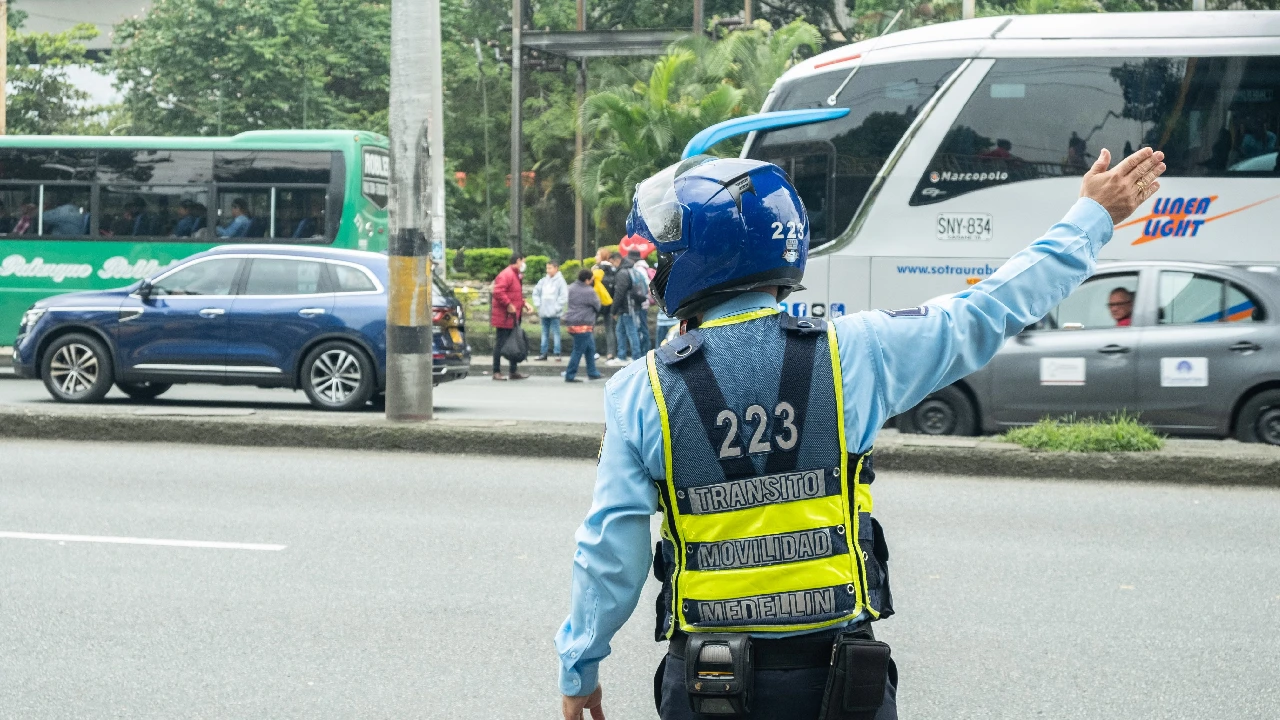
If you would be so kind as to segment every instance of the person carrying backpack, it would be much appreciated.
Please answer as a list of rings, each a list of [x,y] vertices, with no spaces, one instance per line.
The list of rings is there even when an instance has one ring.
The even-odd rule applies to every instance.
[[[638,299],[636,316],[637,320],[638,336],[640,341],[641,353],[646,353],[653,347],[649,325],[649,319],[650,295],[649,284],[651,277],[651,270],[638,249],[633,248],[628,253],[628,259],[634,264],[631,269],[632,277],[632,288]]]
[[[635,290],[634,264],[629,258],[625,258],[615,250],[610,256],[610,264],[618,269],[614,275],[612,292],[613,302],[611,308],[614,318],[617,343],[617,356],[605,364],[612,366],[623,366],[644,355],[640,345],[638,327],[638,309],[640,302]],[[640,284],[643,293],[644,285],[642,280]]]

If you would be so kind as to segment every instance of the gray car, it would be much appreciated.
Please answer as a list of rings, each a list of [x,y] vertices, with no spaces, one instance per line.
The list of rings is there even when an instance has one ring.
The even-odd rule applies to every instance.
[[[1272,265],[1225,265],[1179,262],[1114,262],[1100,265],[1095,274],[1042,320],[1008,341],[987,367],[930,396],[896,420],[902,432],[966,435],[998,432],[1050,416],[1104,417],[1121,409],[1140,414],[1141,421],[1168,434],[1226,437],[1280,445],[1280,269]]]

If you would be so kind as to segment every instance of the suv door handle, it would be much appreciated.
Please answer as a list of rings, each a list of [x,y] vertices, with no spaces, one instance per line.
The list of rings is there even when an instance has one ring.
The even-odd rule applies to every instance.
[[[1099,353],[1111,355],[1116,354],[1124,354],[1130,352],[1130,347],[1121,346],[1116,344],[1110,344],[1098,349]]]
[[[1231,345],[1228,349],[1233,352],[1240,353],[1248,353],[1261,350],[1261,346],[1255,343],[1247,341],[1242,341]]]
[[[225,309],[221,308],[206,308],[199,311],[199,315],[206,318],[213,318],[225,314]]]
[[[313,317],[313,316],[325,314],[326,310],[323,308],[305,308],[298,311],[298,315],[305,317]]]

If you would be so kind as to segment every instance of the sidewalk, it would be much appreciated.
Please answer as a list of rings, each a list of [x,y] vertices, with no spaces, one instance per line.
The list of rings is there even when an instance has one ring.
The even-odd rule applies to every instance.
[[[258,412],[247,408],[171,408],[128,405],[94,406],[56,405],[35,407],[0,406],[0,437],[118,442],[165,442],[244,446],[258,446],[476,454],[518,457],[597,458],[603,427],[596,423],[546,422],[503,420],[438,420],[426,423],[396,424],[375,413],[324,414],[311,411]],[[876,469],[961,475],[1280,487],[1280,447],[1211,440],[1169,440],[1163,450],[1144,453],[1056,453],[1032,451],[993,439],[917,436],[884,431],[874,454]]]

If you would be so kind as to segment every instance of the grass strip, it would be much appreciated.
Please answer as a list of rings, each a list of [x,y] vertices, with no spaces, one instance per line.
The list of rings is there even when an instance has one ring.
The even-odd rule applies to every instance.
[[[1140,422],[1137,416],[1122,412],[1103,420],[1090,418],[1079,420],[1072,416],[1060,419],[1045,418],[1033,425],[1009,430],[1003,435],[1003,439],[1031,449],[1061,452],[1140,452],[1158,450],[1164,446],[1164,438],[1151,430]]]

